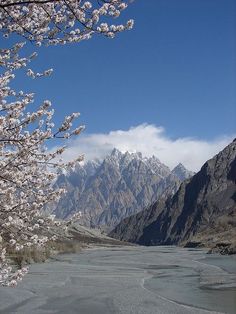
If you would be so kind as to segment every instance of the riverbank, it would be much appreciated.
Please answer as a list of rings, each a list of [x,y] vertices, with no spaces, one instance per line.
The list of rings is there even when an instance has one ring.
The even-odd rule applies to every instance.
[[[126,246],[133,246],[134,244],[122,242],[118,240],[109,237],[97,229],[90,229],[83,226],[79,224],[73,224],[68,230],[66,234],[60,231],[58,227],[44,235],[49,236],[56,233],[58,239],[54,241],[49,241],[42,247],[33,246],[19,251],[8,249],[9,256],[8,257],[12,260],[12,264],[17,267],[21,267],[27,265],[44,262],[50,258],[54,257],[60,254],[78,253],[85,249],[92,247],[97,247]]]

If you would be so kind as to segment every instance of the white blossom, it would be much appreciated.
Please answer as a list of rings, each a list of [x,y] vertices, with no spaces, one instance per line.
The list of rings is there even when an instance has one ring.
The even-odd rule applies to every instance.
[[[63,146],[52,152],[48,152],[44,148],[48,142],[57,139],[70,138],[81,133],[84,127],[80,126],[71,131],[74,120],[79,117],[79,113],[73,113],[65,118],[63,123],[57,127],[51,122],[54,112],[51,108],[51,101],[45,100],[35,111],[30,111],[30,105],[34,100],[34,95],[21,91],[17,92],[10,88],[10,83],[15,77],[15,70],[26,68],[32,57],[20,59],[18,52],[24,44],[17,44],[10,49],[0,49],[0,65],[3,72],[0,77],[0,192],[0,285],[15,286],[27,270],[19,270],[15,271],[8,266],[7,251],[9,247],[19,251],[27,247],[36,246],[43,247],[50,238],[44,235],[45,230],[50,230],[52,226],[58,226],[66,230],[67,222],[57,222],[52,215],[48,217],[43,214],[44,206],[57,200],[65,190],[53,188],[52,184],[56,178],[57,169],[71,167],[79,161],[81,157],[69,163],[60,162],[58,156],[62,154],[67,147]],[[32,70],[28,68],[27,75],[33,78],[37,77]],[[38,76],[48,76],[53,70],[50,69]]]
[[[43,0],[33,1],[3,0],[0,5],[0,29],[6,39],[13,33],[15,33],[33,42],[39,47],[43,43],[50,45],[54,45],[79,42],[91,38],[95,33],[100,33],[108,37],[114,37],[116,33],[120,32],[126,29],[131,29],[133,26],[133,20],[128,21],[123,27],[118,27],[111,34],[109,26],[106,21],[107,17],[116,18],[120,16],[121,12],[126,9],[128,5],[128,1],[116,0],[87,1],[81,0],[67,0],[47,1]]]

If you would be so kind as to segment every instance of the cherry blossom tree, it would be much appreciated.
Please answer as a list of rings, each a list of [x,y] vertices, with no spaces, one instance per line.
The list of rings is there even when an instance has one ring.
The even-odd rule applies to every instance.
[[[0,49],[0,58],[1,68],[5,69],[0,78],[0,192],[0,250],[0,284],[14,286],[26,272],[26,268],[15,271],[8,265],[7,254],[8,250],[18,251],[33,246],[42,247],[50,238],[46,235],[48,230],[54,225],[60,225],[59,221],[54,221],[54,217],[44,215],[42,211],[45,205],[58,199],[64,190],[52,188],[52,183],[60,169],[70,167],[82,160],[82,156],[68,163],[64,163],[58,158],[66,148],[62,146],[53,152],[47,152],[47,142],[57,139],[67,139],[80,134],[84,127],[80,126],[74,129],[72,127],[72,121],[78,117],[80,113],[73,113],[65,118],[62,124],[58,127],[54,126],[52,119],[54,113],[50,101],[46,100],[34,111],[30,111],[30,105],[34,100],[34,94],[21,92],[17,92],[9,87],[9,83],[14,79],[15,71],[25,67],[35,57],[35,53],[27,58],[20,58],[19,51],[24,45],[19,43],[10,49]],[[33,78],[51,74],[51,70],[44,73],[34,73],[28,70],[27,74]],[[66,229],[68,222],[64,222],[61,227]],[[55,234],[51,238],[55,241]]]
[[[129,20],[124,24],[108,24],[109,18],[116,18],[120,16],[122,10],[127,8],[127,1],[115,0],[98,0],[96,1],[70,0],[2,0],[0,6],[0,28],[7,38],[11,33],[15,33],[26,38],[31,41],[35,41],[39,46],[43,43],[50,45],[63,44],[75,42],[79,42],[85,39],[89,39],[95,34],[100,34],[112,38],[118,33],[133,27],[133,20]]]
[[[50,101],[46,100],[36,109],[31,105],[34,101],[34,94],[12,89],[11,84],[17,70],[25,70],[27,75],[33,79],[43,76],[48,76],[52,75],[52,68],[41,73],[36,73],[27,66],[37,56],[36,52],[27,57],[21,57],[20,52],[24,48],[24,43],[16,43],[11,49],[0,49],[0,285],[15,286],[28,271],[27,267],[16,269],[10,265],[8,255],[9,250],[19,251],[34,246],[42,248],[49,239],[56,240],[56,234],[49,236],[48,230],[55,226],[59,226],[65,231],[74,218],[79,218],[79,213],[68,222],[60,222],[54,219],[54,216],[46,216],[43,210],[48,203],[56,201],[64,191],[60,189],[54,189],[52,184],[61,169],[73,167],[77,162],[82,161],[82,156],[68,163],[64,163],[60,158],[66,147],[62,146],[52,153],[47,150],[48,144],[54,140],[67,140],[83,132],[84,126],[73,127],[73,123],[80,113],[73,113],[65,118],[61,125],[55,126],[52,120],[54,111],[51,107]],[[77,43],[82,40],[89,39],[95,34],[103,35],[112,39],[118,32],[133,28],[133,19],[123,24],[108,24],[109,18],[117,18],[127,6],[127,2],[116,0],[105,1],[57,0],[2,0],[0,4],[0,29],[4,37],[8,38],[11,34],[16,34],[39,46],[43,44],[50,45]]]

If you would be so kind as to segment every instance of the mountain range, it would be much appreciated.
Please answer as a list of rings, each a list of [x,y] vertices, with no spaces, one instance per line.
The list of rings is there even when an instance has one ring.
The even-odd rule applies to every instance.
[[[72,215],[76,212],[81,211],[82,215],[80,223],[89,227],[100,227],[110,231],[124,218],[139,212],[160,198],[175,193],[182,181],[192,176],[192,172],[187,170],[182,164],[177,165],[172,171],[155,156],[149,158],[143,157],[141,153],[123,153],[116,149],[112,149],[114,150],[102,160],[87,161],[84,165],[78,165],[73,171],[59,176],[55,186],[65,188],[66,192],[65,194],[53,210],[57,217],[64,219]]]
[[[110,234],[110,236],[120,240],[146,245],[176,245],[199,246],[214,246],[219,248],[225,252],[232,252],[236,253],[236,139],[218,154],[203,165],[200,171],[190,178],[184,180],[174,195],[167,194],[142,211],[121,221]]]

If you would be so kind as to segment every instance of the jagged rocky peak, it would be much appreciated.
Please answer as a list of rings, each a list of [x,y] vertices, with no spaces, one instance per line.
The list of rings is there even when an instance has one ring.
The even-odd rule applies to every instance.
[[[106,163],[113,164],[117,167],[119,167],[120,171],[123,171],[127,166],[132,164],[134,167],[139,163],[141,162],[146,163],[147,159],[148,158],[143,158],[142,153],[140,152],[131,152],[127,151],[123,153],[124,152],[122,152],[116,148],[114,148],[109,155],[108,155],[104,158],[104,162]]]
[[[143,157],[140,152],[122,152],[115,147],[103,160],[97,160],[88,161],[76,167],[76,169],[59,178],[56,184],[66,189],[66,193],[55,207],[54,212],[59,218],[65,218],[80,210],[83,214],[82,223],[88,226],[108,226],[112,227],[120,222],[120,220],[143,209],[163,195],[166,194],[175,192],[181,182],[176,176],[172,175],[170,169],[165,165],[155,156],[149,157]]]
[[[96,172],[97,168],[101,165],[101,160],[97,159],[93,159],[95,160],[90,160],[86,161],[83,167],[88,175],[92,175]]]
[[[137,165],[135,164],[140,163],[140,162],[144,164],[148,167],[150,171],[158,175],[163,178],[164,178],[171,174],[171,171],[169,167],[164,164],[155,156],[154,155],[150,157],[143,157],[142,153],[140,152],[131,152],[127,151],[123,153],[115,147],[112,151],[104,160],[110,162],[115,162],[116,165],[122,170],[130,164]],[[185,168],[186,172],[187,174],[187,170]]]
[[[172,172],[176,173],[180,171],[181,172],[183,172],[187,170],[183,164],[182,163],[178,163],[176,167],[173,168]]]
[[[194,174],[194,172],[187,170],[183,164],[181,163],[179,163],[172,171],[173,174],[177,176],[180,180],[184,180],[189,178],[193,176]]]
[[[153,156],[149,158],[147,156],[145,159],[146,163],[150,166],[154,173],[158,173],[162,178],[167,177],[171,172],[168,166],[167,166],[160,161],[157,157],[153,155]]]
[[[115,148],[111,151],[110,156],[113,157],[114,157],[118,159],[123,158],[121,157],[126,158],[131,160],[134,159],[143,159],[142,153],[140,152],[132,152],[128,151],[124,152],[124,153],[119,150],[120,149]]]
[[[111,152],[111,153],[106,156],[105,157],[103,161],[104,164],[112,164],[116,166],[117,167],[121,166],[120,165],[120,162],[123,156],[123,153],[119,150],[116,148],[114,148]]]
[[[138,158],[138,156],[127,151],[126,152],[122,154],[122,157],[120,161],[121,161],[120,164],[120,168],[122,172],[128,165],[129,165],[131,161],[135,159],[136,161]]]
[[[141,152],[131,152],[130,154],[133,159],[142,159],[143,157]]]
[[[154,155],[152,155],[152,156],[148,158],[147,156],[146,159],[146,160],[152,163],[159,164],[161,165],[162,164],[160,160]]]
[[[103,160],[94,160],[86,161],[82,164],[77,166],[76,169],[59,178],[56,184],[66,189],[66,193],[56,206],[54,213],[60,218],[65,218],[80,210],[83,214],[82,223],[88,226],[107,226],[112,227],[119,223],[123,218],[140,211],[164,195],[173,194],[177,189],[182,179],[171,173],[170,169],[165,165],[155,156],[149,157],[143,157],[140,152],[122,152],[115,147]],[[184,174],[180,177],[185,179]]]
[[[121,155],[122,157],[122,152],[116,148],[114,148],[111,152],[110,156],[120,159]]]

